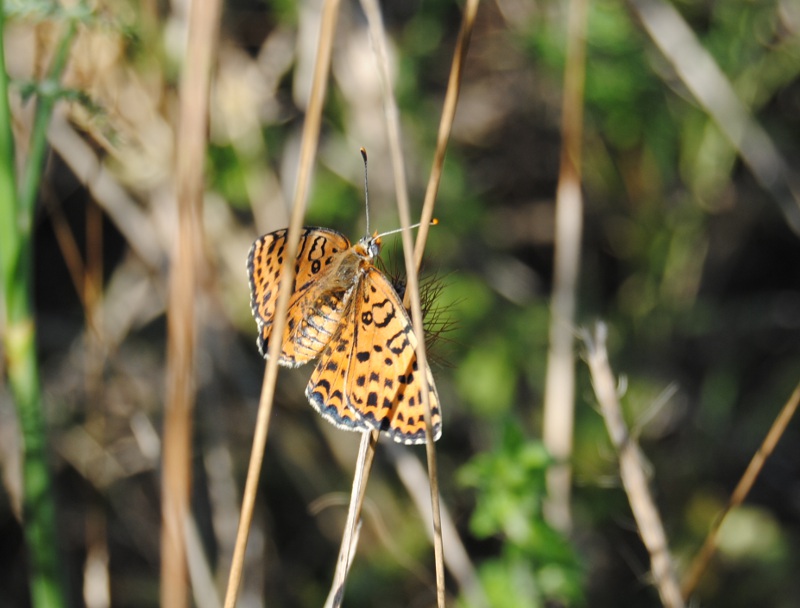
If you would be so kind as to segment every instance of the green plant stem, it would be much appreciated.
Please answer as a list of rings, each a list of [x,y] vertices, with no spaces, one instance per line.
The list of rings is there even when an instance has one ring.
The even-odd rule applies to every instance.
[[[16,207],[16,183],[14,167],[14,145],[10,118],[11,118],[8,95],[8,79],[5,69],[4,46],[0,43],[0,215],[0,261],[2,272],[4,294],[9,294],[7,279],[12,278],[9,269],[13,267],[13,258],[11,254],[18,248],[16,244],[17,239],[15,211]],[[4,15],[2,10],[3,2],[0,0],[0,41],[3,40]]]
[[[60,85],[60,79],[66,65],[72,40],[76,29],[75,21],[69,20],[66,24],[67,29],[64,33],[57,48],[49,74],[40,85],[40,94],[37,100],[37,106],[30,140],[29,157],[23,173],[19,196],[19,208],[20,220],[28,222],[26,229],[30,232],[30,224],[33,219],[33,209],[38,193],[47,147],[46,133],[50,121]]]
[[[56,535],[55,508],[47,459],[46,436],[37,359],[32,290],[32,236],[33,208],[37,195],[46,147],[46,131],[56,96],[48,95],[40,99],[37,107],[28,161],[19,197],[15,190],[15,161],[3,43],[4,7],[0,0],[0,269],[2,277],[5,319],[4,343],[9,385],[15,402],[24,442],[23,477],[23,524],[26,541],[32,605],[36,607],[61,608],[65,603]],[[75,25],[70,24],[58,50],[48,82],[57,82],[64,67]]]

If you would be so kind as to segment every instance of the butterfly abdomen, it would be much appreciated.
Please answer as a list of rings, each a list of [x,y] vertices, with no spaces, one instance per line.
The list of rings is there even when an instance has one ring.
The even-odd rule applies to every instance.
[[[287,327],[284,344],[294,344],[292,365],[299,365],[316,358],[329,343],[339,325],[352,289],[346,289],[339,286],[321,293],[309,308],[305,310],[299,322],[293,320]]]

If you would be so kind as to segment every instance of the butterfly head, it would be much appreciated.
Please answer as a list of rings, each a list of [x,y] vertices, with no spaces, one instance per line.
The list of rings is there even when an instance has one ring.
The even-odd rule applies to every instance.
[[[370,259],[375,259],[380,253],[382,246],[381,236],[376,232],[371,236],[366,236],[360,239],[356,246],[356,251],[361,255]]]

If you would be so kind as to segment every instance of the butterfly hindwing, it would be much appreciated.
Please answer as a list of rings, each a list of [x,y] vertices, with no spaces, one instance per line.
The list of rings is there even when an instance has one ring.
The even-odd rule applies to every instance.
[[[422,382],[427,382],[432,418],[434,441],[441,435],[441,419],[438,397],[430,369],[419,370],[415,351],[417,343],[410,319],[399,297],[385,276],[373,266],[369,266],[359,281],[352,303],[352,317],[348,313],[349,325],[353,327],[353,342],[345,376],[345,393],[348,405],[357,412],[370,427],[379,430],[397,442],[409,444],[425,443],[424,406],[422,400]]]
[[[348,406],[344,395],[347,361],[352,351],[353,341],[353,334],[348,323],[341,323],[336,333],[321,354],[320,359],[312,374],[305,393],[313,407],[327,420],[342,429],[364,431],[369,430],[359,414]],[[353,303],[351,300],[344,315],[345,320],[349,318]]]

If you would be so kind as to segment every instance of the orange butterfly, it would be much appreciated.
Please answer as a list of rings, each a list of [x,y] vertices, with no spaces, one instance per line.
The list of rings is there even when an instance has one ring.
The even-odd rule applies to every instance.
[[[302,232],[295,264],[295,278],[289,303],[287,324],[281,342],[280,364],[293,368],[319,357],[306,390],[308,400],[322,416],[339,428],[364,432],[377,429],[398,443],[425,444],[425,427],[422,382],[427,382],[431,410],[434,441],[441,436],[441,417],[438,397],[430,369],[419,370],[415,351],[417,343],[409,316],[391,283],[373,264],[381,249],[381,235],[366,236],[353,246],[342,233],[325,228],[305,227]],[[266,358],[287,242],[287,229],[282,229],[265,235],[254,242],[247,260],[253,314],[259,329],[258,344],[260,352]]]

